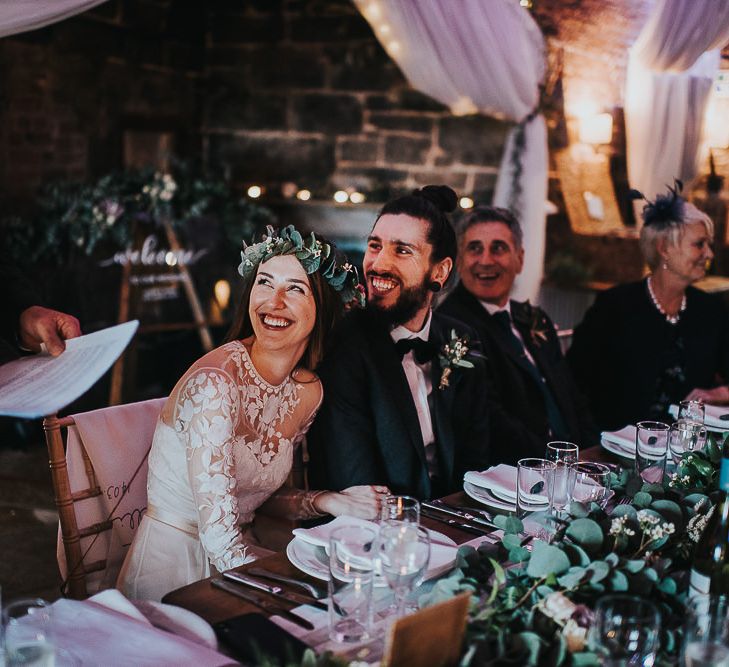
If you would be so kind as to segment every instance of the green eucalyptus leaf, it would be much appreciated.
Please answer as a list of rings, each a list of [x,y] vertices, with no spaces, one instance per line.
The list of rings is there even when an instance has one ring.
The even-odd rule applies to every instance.
[[[641,492],[648,493],[653,496],[658,496],[663,497],[664,493],[664,489],[662,485],[655,484],[649,483],[644,483],[641,488]]]
[[[498,529],[505,530],[507,518],[509,518],[508,515],[498,514],[493,517],[493,523]]]
[[[584,580],[589,577],[588,570],[584,567],[574,566],[569,568],[567,573],[558,578],[558,583],[562,586],[569,589],[571,588],[575,588]]]
[[[711,462],[700,458],[694,455],[694,459],[692,463],[693,466],[699,474],[707,476],[712,474],[714,470]]]
[[[508,551],[508,557],[509,561],[513,563],[517,563],[524,562],[530,559],[531,553],[529,550],[524,547],[517,547]]]
[[[644,576],[653,582],[658,582],[658,575],[655,569],[651,567],[645,567],[643,571]]]
[[[527,632],[519,632],[516,636],[520,641],[527,652],[527,665],[536,666],[539,664],[539,655],[542,645],[542,641],[539,635],[533,632]]]
[[[571,501],[568,507],[568,512],[572,517],[577,518],[583,518],[588,516],[589,512],[587,507],[585,504],[575,501]]]
[[[643,483],[642,479],[634,477],[627,482],[625,488],[626,495],[632,497],[639,492],[642,487]]]
[[[504,546],[508,550],[515,549],[521,547],[522,538],[520,535],[513,533],[506,533],[503,537],[501,541]]]
[[[507,534],[520,534],[524,532],[524,526],[521,520],[511,515],[508,515],[504,526],[504,532]]]
[[[645,560],[627,560],[622,563],[622,567],[628,572],[632,574],[635,574],[643,570],[646,565]]]
[[[701,493],[693,493],[684,497],[683,501],[686,505],[693,506],[701,501],[704,506],[704,512],[711,506],[710,498],[706,495]]]
[[[607,554],[604,559],[607,563],[613,567],[616,567],[619,563],[620,559],[618,555],[612,552],[608,554]]]
[[[570,538],[577,543],[588,553],[594,553],[600,549],[603,543],[603,532],[599,524],[593,520],[588,518],[581,518],[573,521],[567,529],[565,534]]]
[[[612,511],[610,516],[614,517],[627,516],[631,519],[637,521],[637,510],[632,505],[628,504],[624,504],[622,505],[617,505]]]
[[[653,500],[651,495],[643,491],[639,491],[633,498],[633,503],[636,507],[641,508],[645,508],[649,507]]]
[[[537,539],[534,543],[527,568],[527,574],[533,578],[539,578],[544,577],[550,574],[558,575],[567,571],[570,567],[569,559],[563,551],[555,546],[549,545]]]
[[[621,592],[628,591],[629,587],[629,582],[625,574],[619,570],[614,570],[608,578],[607,582],[613,592]]]
[[[562,546],[563,551],[566,553],[572,565],[582,566],[584,567],[590,564],[590,558],[583,548],[576,544],[568,543],[564,543]]]
[[[677,585],[675,580],[669,577],[666,577],[659,582],[658,588],[663,592],[669,595],[675,596],[677,593]]]
[[[571,657],[571,663],[572,667],[601,667],[602,661],[596,653],[585,651],[586,652],[573,653]]]
[[[609,575],[612,569],[610,565],[607,562],[598,560],[592,563],[586,570],[592,574],[591,579],[590,578],[591,583],[596,583],[601,581]]]

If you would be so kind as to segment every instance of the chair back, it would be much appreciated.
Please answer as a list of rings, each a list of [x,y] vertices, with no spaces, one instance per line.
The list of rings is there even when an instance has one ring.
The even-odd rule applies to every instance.
[[[56,502],[59,512],[59,535],[57,549],[59,567],[70,597],[82,599],[103,589],[114,587],[121,566],[147,505],[147,458],[158,419],[166,399],[162,398],[86,412],[61,419],[49,416],[44,421]],[[64,426],[68,430],[65,455],[61,430]]]

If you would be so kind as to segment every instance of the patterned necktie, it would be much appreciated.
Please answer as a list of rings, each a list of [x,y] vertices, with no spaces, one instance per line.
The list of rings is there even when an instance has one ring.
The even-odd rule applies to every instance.
[[[553,436],[563,438],[569,437],[564,419],[553,394],[535,363],[530,360],[526,353],[524,344],[516,335],[511,326],[511,318],[509,312],[504,309],[495,313],[491,316],[507,335],[509,344],[526,363],[529,373],[537,384],[543,396],[549,425]]]

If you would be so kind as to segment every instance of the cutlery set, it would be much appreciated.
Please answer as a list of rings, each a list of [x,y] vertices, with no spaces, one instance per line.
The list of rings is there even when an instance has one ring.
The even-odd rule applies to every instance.
[[[320,600],[328,596],[325,588],[258,568],[252,568],[246,572],[229,571],[223,572],[223,579],[216,578],[211,581],[212,585],[252,604],[269,613],[281,616],[307,630],[313,630],[315,626],[311,622],[292,611],[280,605],[280,600],[311,606],[326,611],[328,606]],[[297,587],[306,593],[301,593],[289,590],[284,590],[281,586],[267,583],[261,579]],[[261,596],[258,592],[266,594]]]
[[[496,527],[491,520],[491,515],[484,511],[471,509],[465,510],[458,507],[449,505],[442,501],[437,500],[430,502],[421,502],[421,514],[426,517],[450,525],[466,532],[478,535],[486,535],[492,532]]]

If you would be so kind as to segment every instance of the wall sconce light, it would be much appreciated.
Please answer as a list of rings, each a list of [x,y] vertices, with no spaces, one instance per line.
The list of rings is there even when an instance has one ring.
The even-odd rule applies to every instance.
[[[710,148],[721,149],[725,149],[729,148],[729,124],[727,121],[729,110],[729,99],[719,98],[715,98],[710,101],[708,106],[705,118],[705,127],[704,134],[706,142]]]
[[[601,113],[596,115],[582,116],[578,118],[578,134],[580,142],[593,145],[610,144],[612,140],[612,133],[613,119],[611,113]]]
[[[228,307],[230,298],[231,290],[230,284],[227,280],[221,279],[216,282],[214,286],[214,291],[215,299],[222,312]]]

